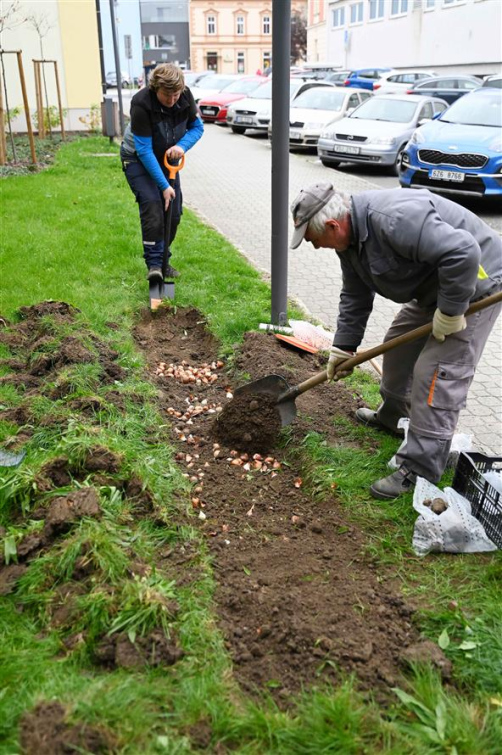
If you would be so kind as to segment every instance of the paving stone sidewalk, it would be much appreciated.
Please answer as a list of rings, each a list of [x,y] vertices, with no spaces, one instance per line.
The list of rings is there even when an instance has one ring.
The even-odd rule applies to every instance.
[[[225,128],[209,124],[202,139],[188,155],[182,181],[185,204],[236,246],[254,266],[270,277],[271,241],[271,151],[268,141],[234,134]],[[472,434],[475,448],[488,454],[502,455],[502,394],[501,371],[502,318],[500,317],[487,345],[469,393],[467,407],[462,411],[457,432]],[[315,250],[311,245],[304,243],[296,250],[289,252],[288,291],[316,318],[332,331],[335,326],[341,282],[340,268],[336,255],[330,250]],[[363,179],[324,167],[313,156],[290,155],[290,203],[303,186],[322,180],[333,180],[340,189],[352,193],[379,187]],[[362,346],[369,347],[382,342],[386,330],[399,306],[377,295]]]

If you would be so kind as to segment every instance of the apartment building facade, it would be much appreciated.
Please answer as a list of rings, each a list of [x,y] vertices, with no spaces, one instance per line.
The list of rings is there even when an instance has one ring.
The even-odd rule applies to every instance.
[[[36,112],[35,79],[33,60],[43,59],[57,62],[62,104],[65,114],[64,123],[66,130],[85,130],[92,104],[98,104],[102,98],[100,61],[96,7],[95,2],[91,0],[73,3],[62,0],[23,0],[17,14],[8,19],[2,35],[2,50],[7,51],[21,51],[29,107],[32,117]],[[4,53],[5,74],[8,102],[3,105],[13,111],[24,107],[16,54]],[[54,65],[50,63],[44,65],[44,83],[43,102],[55,108],[58,104]],[[26,131],[25,113],[23,112],[12,121],[14,131]],[[29,18],[34,17],[43,33],[40,37]],[[6,14],[12,6],[4,5],[2,11]]]
[[[308,0],[307,23],[307,62],[322,62],[328,60],[327,53],[327,23],[326,25],[328,0]]]
[[[192,70],[197,71],[212,70],[222,73],[238,73],[255,74],[258,70],[263,71],[272,64],[272,0],[190,0],[189,9],[190,41],[190,61]],[[291,13],[306,16],[307,8],[307,0],[291,0]]]
[[[326,58],[344,68],[355,68],[377,66],[387,66],[398,69],[413,68],[434,69],[438,74],[461,73],[482,75],[499,72],[502,68],[502,2],[498,0],[329,0],[326,21]]]

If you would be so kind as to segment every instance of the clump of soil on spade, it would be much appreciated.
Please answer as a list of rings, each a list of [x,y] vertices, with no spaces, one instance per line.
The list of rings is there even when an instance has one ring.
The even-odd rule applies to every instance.
[[[214,425],[214,433],[220,442],[225,443],[229,448],[244,451],[265,452],[275,447],[281,427],[281,419],[275,398],[265,394],[244,392],[234,396],[217,418]]]
[[[69,723],[65,707],[58,701],[40,702],[33,710],[23,714],[20,721],[20,742],[23,755],[63,755],[81,752],[105,755],[114,751],[114,740],[108,731],[101,727],[92,726],[82,723]]]

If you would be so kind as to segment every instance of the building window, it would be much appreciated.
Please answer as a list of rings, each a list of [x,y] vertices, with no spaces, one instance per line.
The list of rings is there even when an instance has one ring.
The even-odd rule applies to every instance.
[[[245,53],[243,52],[238,52],[237,55],[237,73],[245,73]]]
[[[237,16],[236,19],[236,31],[237,35],[244,35],[244,16]]]
[[[446,6],[451,6],[458,3],[462,3],[466,1],[464,0],[443,0],[443,5]]]
[[[370,0],[369,15],[370,20],[374,20],[379,19],[384,17],[384,0]]]
[[[434,9],[435,5],[435,0],[426,0],[425,3],[425,10],[430,10]]]
[[[267,70],[271,65],[271,52],[264,52],[263,55],[262,61],[263,65],[262,66],[263,70]]]
[[[392,0],[391,9],[391,16],[402,15],[407,13],[408,9],[408,0]]]
[[[345,23],[345,8],[342,7],[332,11],[332,24],[333,28],[343,27]]]
[[[364,6],[363,2],[359,2],[350,6],[350,24],[362,23],[363,19],[363,6]]]
[[[270,35],[271,31],[271,17],[269,16],[263,16],[262,23],[263,34],[266,35]]]
[[[207,34],[210,35],[215,35],[216,33],[216,17],[212,15],[208,15],[206,19],[207,29]]]
[[[218,71],[218,57],[217,52],[206,52],[206,66],[207,70],[212,71]]]

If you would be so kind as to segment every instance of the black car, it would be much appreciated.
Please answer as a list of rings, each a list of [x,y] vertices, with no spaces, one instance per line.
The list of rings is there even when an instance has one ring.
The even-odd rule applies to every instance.
[[[482,81],[476,77],[464,75],[451,75],[453,76],[433,77],[418,82],[407,90],[407,94],[424,95],[438,97],[446,101],[451,104],[467,93],[476,89],[482,85]]]

